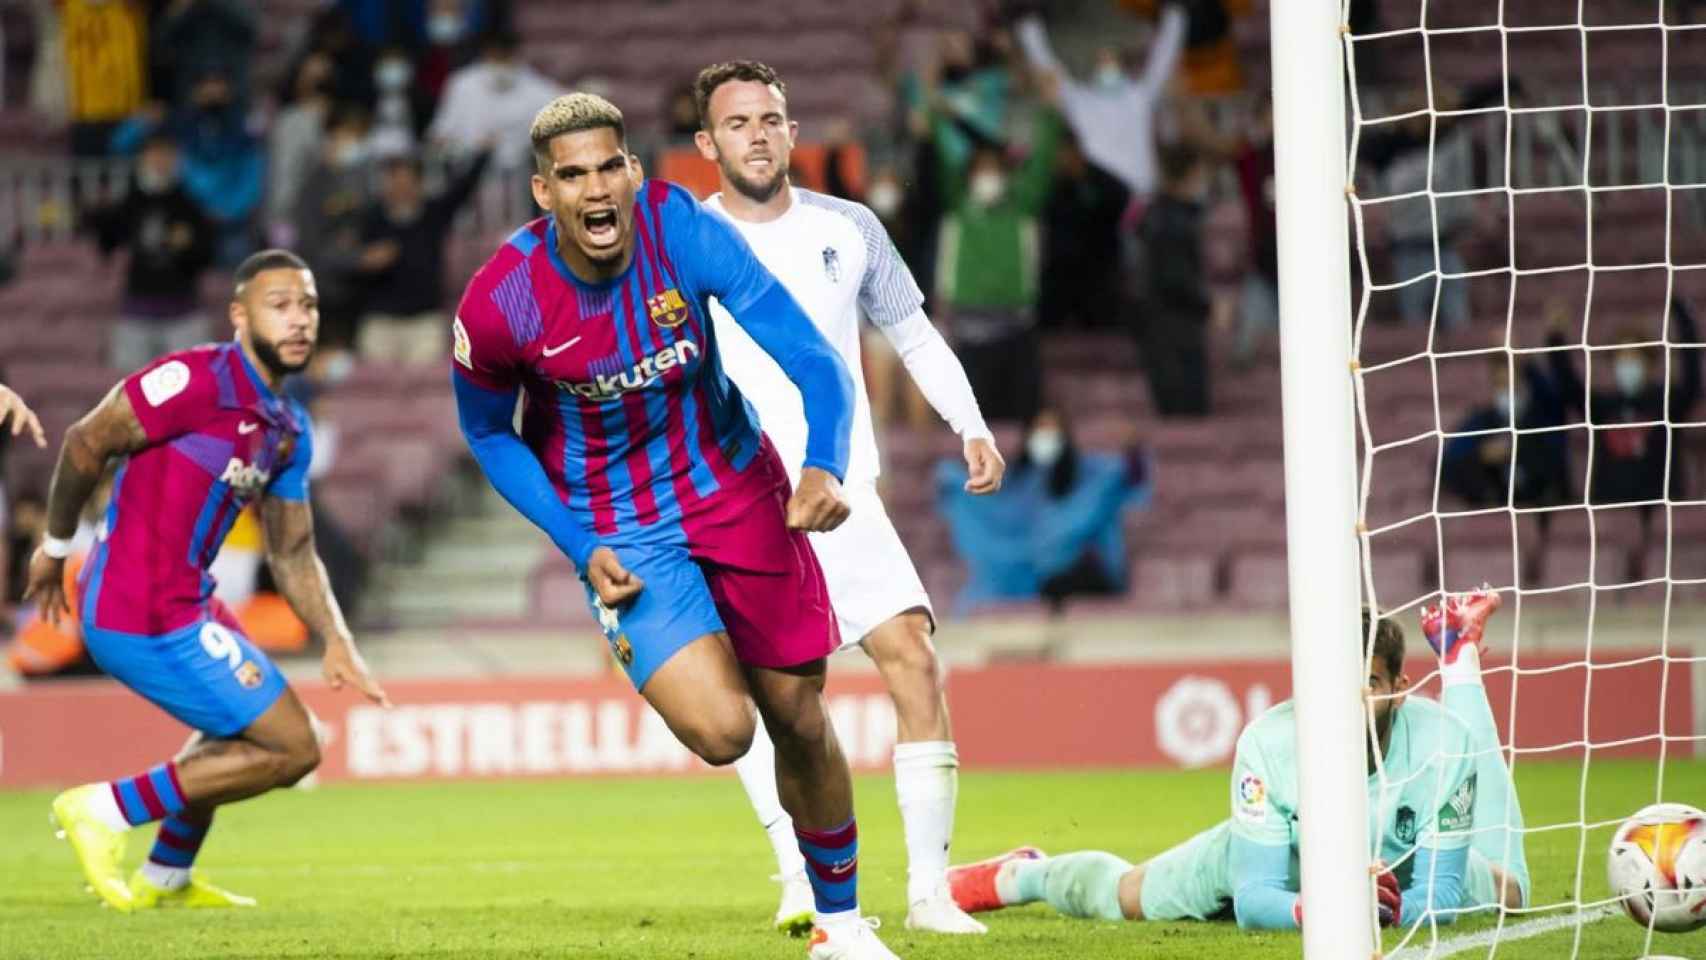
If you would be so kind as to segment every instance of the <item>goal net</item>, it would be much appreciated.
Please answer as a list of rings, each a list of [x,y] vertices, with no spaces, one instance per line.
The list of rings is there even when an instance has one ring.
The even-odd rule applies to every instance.
[[[1653,955],[1706,956],[1706,934],[1655,934],[1624,917],[1606,882],[1606,850],[1617,825],[1641,807],[1661,800],[1703,805],[1701,662],[1692,645],[1706,623],[1706,415],[1699,401],[1706,295],[1706,26],[1687,21],[1706,10],[1678,2],[1429,1],[1381,5],[1372,26],[1344,4],[1348,112],[1348,197],[1354,243],[1352,349],[1358,468],[1358,526],[1365,603],[1404,626],[1412,689],[1440,701],[1443,661],[1423,642],[1418,613],[1447,595],[1490,585],[1503,600],[1488,629],[1481,675],[1496,732],[1476,752],[1478,805],[1467,890],[1474,895],[1477,857],[1507,864],[1523,853],[1531,880],[1525,902],[1416,920],[1384,935],[1386,956],[1633,958]],[[1487,822],[1499,786],[1487,760],[1516,787],[1508,824]],[[1377,763],[1382,790],[1394,794],[1405,785]],[[1451,801],[1443,784],[1434,809]]]

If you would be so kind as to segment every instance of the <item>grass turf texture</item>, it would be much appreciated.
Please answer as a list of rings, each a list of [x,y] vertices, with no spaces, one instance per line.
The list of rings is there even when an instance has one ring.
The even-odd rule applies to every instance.
[[[211,880],[261,900],[255,911],[113,914],[84,893],[70,853],[46,826],[47,792],[0,793],[0,958],[387,958],[391,957],[798,958],[806,947],[768,929],[776,897],[770,852],[733,777],[709,779],[346,785],[274,794],[222,811],[201,858]],[[966,774],[962,777],[955,859],[974,859],[1029,841],[1053,852],[1102,847],[1139,861],[1226,815],[1226,774],[1213,770],[1181,773]],[[904,848],[890,779],[872,776],[858,780],[863,907],[886,921],[882,936],[906,958],[1292,958],[1300,953],[1297,934],[1244,934],[1229,923],[1118,924],[1064,919],[1040,905],[988,915],[989,937],[951,938],[904,931]],[[1518,781],[1530,826],[1576,820],[1581,779],[1578,763],[1520,763]],[[1587,815],[1592,820],[1624,816],[1654,799],[1655,763],[1601,760],[1588,776]],[[1571,897],[1580,831],[1570,829],[1530,835],[1529,856],[1539,902]],[[1579,957],[1637,958],[1646,931],[1617,916],[1584,928]],[[1666,800],[1706,803],[1706,763],[1673,759],[1667,771]],[[1568,929],[1501,947],[1498,958],[1556,960],[1569,956],[1576,932]],[[1587,835],[1585,894],[1602,897],[1608,828]],[[1706,957],[1706,932],[1656,937],[1652,952]],[[1488,927],[1492,920],[1470,920],[1441,931],[1445,938]],[[144,856],[152,830],[133,833],[130,861]]]

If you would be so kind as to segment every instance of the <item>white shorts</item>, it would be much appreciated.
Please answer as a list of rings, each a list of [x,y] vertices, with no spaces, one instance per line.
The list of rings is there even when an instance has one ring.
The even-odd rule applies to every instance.
[[[923,608],[935,620],[930,601],[919,576],[873,485],[860,484],[843,489],[852,511],[847,521],[833,531],[810,534],[810,540],[822,568],[842,635],[842,650],[858,645],[862,638],[887,620],[910,609]]]

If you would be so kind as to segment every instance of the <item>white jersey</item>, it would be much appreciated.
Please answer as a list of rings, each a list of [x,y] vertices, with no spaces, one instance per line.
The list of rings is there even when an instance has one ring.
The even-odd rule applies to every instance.
[[[855,408],[845,485],[874,484],[880,470],[870,406],[862,374],[859,319],[861,311],[875,327],[895,326],[919,313],[924,297],[879,220],[863,205],[792,186],[792,203],[785,213],[769,222],[750,222],[728,216],[717,193],[703,203],[726,217],[744,237],[760,261],[778,278],[841,356],[853,379]],[[774,361],[716,301],[712,303],[715,331],[723,368],[756,410],[761,428],[770,437],[796,485],[806,449],[807,428],[800,391]]]

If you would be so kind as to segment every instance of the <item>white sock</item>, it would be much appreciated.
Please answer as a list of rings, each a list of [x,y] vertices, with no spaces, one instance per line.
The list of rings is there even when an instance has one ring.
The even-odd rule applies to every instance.
[[[131,829],[132,825],[126,818],[113,793],[111,783],[101,784],[101,789],[90,791],[89,812],[104,825],[114,830],[122,831]]]
[[[818,927],[828,929],[838,926],[859,923],[862,919],[861,909],[856,907],[851,910],[833,913],[823,913],[814,911],[814,925]]]
[[[957,792],[958,759],[956,745],[951,741],[921,741],[895,744],[894,751],[895,782],[908,853],[908,903],[914,903],[929,897],[943,884],[948,863]]]
[[[734,766],[760,823],[768,834],[778,865],[778,872],[785,878],[805,870],[805,860],[799,849],[791,818],[780,804],[776,777],[774,746],[761,722],[756,729],[750,749],[745,756],[735,762]]]
[[[177,890],[187,885],[190,877],[190,868],[174,867],[160,864],[150,859],[145,859],[141,868],[144,877],[155,886],[164,890]]]
[[[1442,686],[1453,686],[1461,684],[1482,684],[1482,674],[1478,645],[1469,645],[1459,650],[1455,660],[1441,665]]]

